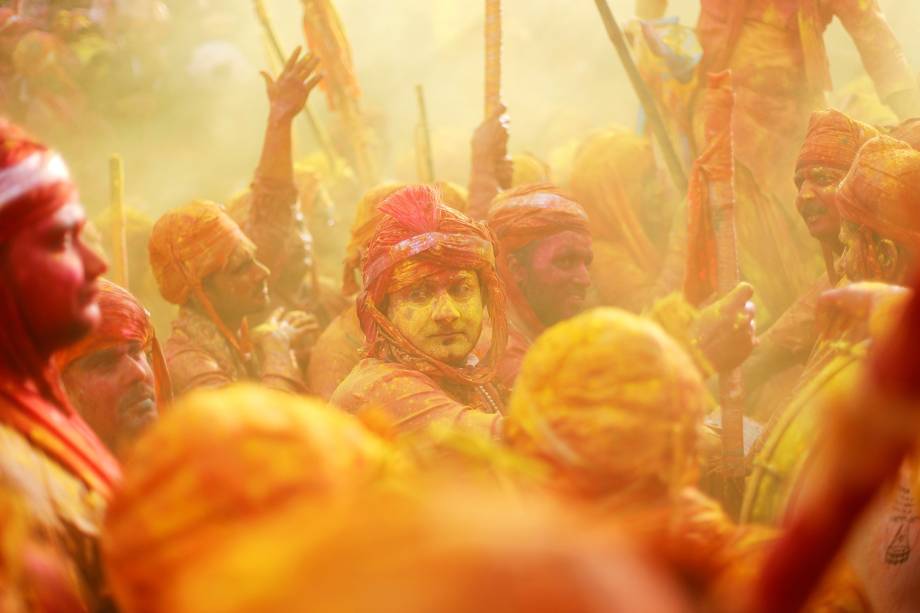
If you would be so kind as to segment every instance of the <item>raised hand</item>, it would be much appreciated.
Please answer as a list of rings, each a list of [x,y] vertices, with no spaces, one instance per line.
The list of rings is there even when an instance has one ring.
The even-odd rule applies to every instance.
[[[748,283],[741,283],[730,292],[715,303],[704,309],[700,317],[697,330],[697,339],[700,348],[717,372],[727,372],[740,365],[750,354],[756,343],[755,305],[751,300],[753,296],[753,289]]]
[[[301,58],[302,49],[298,47],[293,52],[278,77],[274,80],[265,70],[260,73],[265,81],[267,94],[270,104],[270,116],[276,120],[290,121],[303,110],[310,93],[322,79],[322,74],[315,72],[319,64],[319,59],[310,53]]]

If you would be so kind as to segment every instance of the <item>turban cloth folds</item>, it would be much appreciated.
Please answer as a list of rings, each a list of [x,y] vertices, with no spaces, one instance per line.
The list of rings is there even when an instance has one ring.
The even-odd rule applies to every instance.
[[[614,308],[597,308],[555,325],[538,338],[525,357],[511,400],[505,435],[515,449],[548,461],[576,491],[584,494],[627,493],[672,493],[694,479],[696,439],[706,406],[706,390],[693,362],[676,343],[653,322]]]
[[[75,361],[93,353],[128,342],[136,342],[150,355],[152,368],[155,376],[158,403],[162,405],[170,402],[172,394],[168,370],[148,312],[130,292],[107,280],[100,278],[98,302],[101,314],[101,323],[96,329],[77,343],[61,350],[55,354],[55,362],[60,371],[64,371]]]
[[[847,176],[841,184],[837,193],[837,205],[841,218],[851,222],[886,239],[891,240],[915,254],[920,252],[920,153],[906,143],[881,135],[868,141],[860,150]]]
[[[796,171],[813,166],[821,166],[848,171],[860,148],[870,139],[878,135],[878,131],[868,125],[853,119],[833,108],[814,112],[811,117],[807,133],[796,163]]]
[[[589,219],[583,208],[570,197],[551,184],[534,184],[513,189],[502,193],[493,200],[487,218],[487,224],[495,235],[499,246],[497,265],[499,273],[505,285],[505,290],[518,315],[522,318],[531,330],[542,330],[543,326],[513,279],[509,268],[508,257],[517,251],[535,242],[565,231],[572,231],[590,236]]]
[[[358,316],[366,337],[368,356],[393,359],[421,372],[461,383],[480,385],[491,382],[507,340],[507,326],[504,290],[496,272],[492,236],[487,227],[442,204],[437,189],[422,185],[413,185],[402,189],[388,197],[378,208],[383,216],[367,249],[363,264],[364,289],[357,302]],[[471,270],[478,274],[493,326],[491,346],[483,362],[473,368],[458,368],[432,358],[414,346],[380,310],[388,294],[413,284],[425,276],[444,269]]]
[[[254,254],[255,246],[220,205],[209,201],[193,201],[163,215],[155,224],[150,238],[149,251],[151,266],[162,296],[169,302],[182,306],[193,296],[197,299],[209,317],[230,344],[242,357],[248,348],[242,346],[234,333],[227,328],[204,292],[202,284],[207,277],[224,269],[235,250],[240,246]]]

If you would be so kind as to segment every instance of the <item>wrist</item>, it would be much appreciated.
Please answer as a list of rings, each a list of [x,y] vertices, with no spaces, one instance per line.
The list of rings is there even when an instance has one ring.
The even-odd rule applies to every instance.
[[[268,120],[269,126],[276,127],[284,127],[289,126],[292,122],[297,113],[292,113],[288,110],[279,110],[274,108],[270,108]]]

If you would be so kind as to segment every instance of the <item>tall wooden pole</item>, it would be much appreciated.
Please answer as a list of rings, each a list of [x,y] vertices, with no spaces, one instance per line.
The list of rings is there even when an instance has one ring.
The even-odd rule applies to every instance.
[[[485,116],[490,117],[501,104],[502,48],[502,23],[501,0],[485,0]]]
[[[416,93],[419,110],[419,122],[416,140],[417,146],[417,163],[419,171],[419,178],[424,183],[433,183],[436,177],[434,167],[432,145],[423,85],[416,85]]]
[[[660,148],[673,183],[682,194],[687,192],[688,182],[686,174],[669,136],[665,125],[653,96],[644,82],[627,45],[625,38],[606,0],[594,0],[600,14],[608,35],[615,48],[620,60],[637,95]]]
[[[128,290],[129,283],[126,236],[127,226],[124,192],[124,174],[123,161],[120,155],[114,153],[110,158],[109,166],[110,184],[110,201],[111,217],[110,238],[112,254],[112,270],[111,277],[113,282]]]

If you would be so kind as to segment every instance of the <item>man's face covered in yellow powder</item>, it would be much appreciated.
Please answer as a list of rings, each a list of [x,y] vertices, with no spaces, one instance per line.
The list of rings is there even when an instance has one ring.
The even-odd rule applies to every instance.
[[[470,270],[444,269],[423,277],[411,285],[389,295],[386,316],[414,346],[433,358],[454,365],[462,365],[475,346],[481,333],[483,322],[483,302],[478,274]]]

